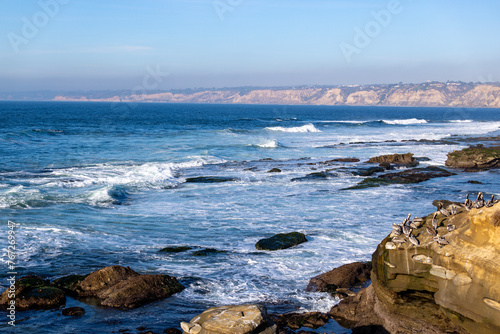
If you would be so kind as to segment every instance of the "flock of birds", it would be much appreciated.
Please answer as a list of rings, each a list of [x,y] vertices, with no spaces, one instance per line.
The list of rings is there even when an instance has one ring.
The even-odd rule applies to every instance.
[[[424,219],[415,217],[412,221],[411,218],[411,213],[405,218],[401,224],[393,223],[392,242],[399,246],[405,243],[407,240],[416,247],[420,245],[420,242],[414,234],[412,234],[412,231],[421,227],[424,223]],[[426,227],[427,232],[441,247],[449,244],[445,237],[438,234],[438,228],[440,223],[437,217],[440,214],[446,217],[454,216],[459,213],[457,205],[453,204],[451,205],[450,210],[445,209],[441,203],[438,204],[438,210],[434,214],[431,221],[431,226]],[[485,201],[482,192],[479,192],[476,201],[471,201],[469,198],[469,194],[467,194],[465,202],[461,205],[467,212],[474,208],[478,209],[484,207],[492,207],[496,202],[493,194],[491,200]],[[448,232],[454,231],[456,226],[448,223],[446,227]]]

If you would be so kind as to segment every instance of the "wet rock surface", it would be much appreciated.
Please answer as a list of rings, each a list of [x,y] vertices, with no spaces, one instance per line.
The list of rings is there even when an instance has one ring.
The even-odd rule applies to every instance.
[[[363,181],[354,186],[342,189],[342,190],[357,189],[363,189],[371,187],[376,187],[393,184],[407,184],[424,182],[433,178],[442,177],[448,177],[456,174],[439,167],[430,166],[423,168],[414,168],[401,171],[382,174],[376,177],[365,178]]]
[[[463,168],[467,171],[478,171],[487,170],[493,168],[500,168],[500,146],[488,147],[481,145],[473,146],[459,151],[454,151],[448,154],[446,162],[446,166],[457,168]]]
[[[305,313],[293,313],[277,315],[271,317],[280,329],[289,329],[296,330],[305,327],[315,329],[319,328],[325,325],[330,319],[328,314],[316,312],[309,312]]]
[[[299,232],[293,232],[289,233],[283,233],[277,234],[269,238],[259,240],[255,246],[257,250],[268,250],[272,251],[284,249],[292,247],[298,245],[302,243],[307,242],[305,235]]]
[[[386,163],[400,165],[404,165],[410,167],[414,167],[418,165],[419,163],[417,159],[413,157],[413,153],[404,153],[406,154],[401,154],[383,155],[375,157],[370,158],[367,162],[368,163]]]
[[[66,298],[63,290],[49,285],[49,281],[37,276],[28,275],[18,279],[15,283],[15,307],[19,310],[44,309],[50,309],[59,307],[65,304]],[[0,297],[0,305],[4,310],[10,305],[11,301],[9,297],[10,292],[8,288]]]
[[[74,316],[74,317],[78,316],[82,316],[85,314],[85,310],[83,308],[79,307],[69,307],[71,308],[66,308],[62,310],[62,315],[67,316]]]
[[[240,179],[231,177],[213,176],[200,176],[202,177],[198,177],[188,178],[186,179],[186,183],[219,183],[237,181]]]

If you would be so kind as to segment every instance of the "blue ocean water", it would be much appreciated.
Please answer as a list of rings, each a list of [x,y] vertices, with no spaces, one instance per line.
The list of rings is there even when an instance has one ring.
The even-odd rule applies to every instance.
[[[177,277],[186,288],[183,292],[165,300],[127,311],[97,307],[69,298],[66,306],[83,306],[88,313],[78,320],[60,316],[60,310],[19,312],[17,331],[38,333],[95,333],[142,326],[157,332],[173,327],[212,306],[253,302],[264,303],[271,312],[306,311],[328,311],[337,301],[326,294],[303,291],[310,278],[345,263],[370,259],[378,243],[390,232],[392,223],[401,221],[410,213],[417,217],[433,211],[432,200],[440,198],[459,200],[483,190],[486,197],[499,193],[499,170],[475,173],[456,171],[457,175],[410,185],[398,185],[360,190],[339,190],[357,184],[362,178],[351,174],[352,168],[365,166],[364,161],[376,155],[408,152],[431,159],[420,164],[443,166],[448,152],[466,147],[465,137],[500,135],[500,111],[493,109],[303,106],[79,103],[73,102],[0,102],[0,207],[2,264],[6,268],[7,221],[17,222],[17,271],[21,274],[36,274],[52,279],[71,274],[83,274],[114,264],[128,266],[140,273],[164,273]],[[310,241],[295,248],[274,252],[258,252],[253,245],[260,239],[279,232],[303,231]],[[165,246],[190,246],[194,249],[215,248],[224,252],[203,257],[193,256],[192,252],[164,254],[157,251]],[[199,176],[231,177],[237,181],[219,183],[187,183],[185,179]],[[291,181],[311,173],[329,170],[332,176],[326,179]],[[323,163],[333,158],[359,157],[360,163],[335,162]],[[8,287],[6,269],[1,273],[0,289]],[[280,168],[282,173],[267,173],[271,168]],[[470,184],[469,180],[480,181],[484,184]]]

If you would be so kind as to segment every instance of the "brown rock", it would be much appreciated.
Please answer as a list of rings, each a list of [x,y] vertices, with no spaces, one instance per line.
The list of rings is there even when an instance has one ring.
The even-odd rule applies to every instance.
[[[412,153],[407,153],[405,154],[401,154],[383,155],[371,158],[366,162],[369,163],[377,163],[381,164],[382,163],[386,164],[387,163],[392,164],[407,165],[413,167],[419,164],[416,158],[414,158]]]
[[[101,305],[105,306],[121,308],[135,308],[146,303],[166,298],[178,292],[182,291],[184,287],[178,283],[175,278],[165,275],[141,275],[132,277],[121,281],[98,293],[97,296],[102,299]]]
[[[315,329],[324,326],[328,322],[330,318],[327,314],[316,312],[311,312],[309,313],[291,313],[278,315],[273,317],[274,322],[281,328],[299,329],[303,327],[306,327]]]
[[[316,291],[334,293],[339,288],[351,288],[370,279],[371,263],[354,262],[356,263],[345,264],[326,273],[321,274],[311,279],[305,291]]]
[[[96,271],[87,276],[86,278],[77,284],[77,288],[80,296],[97,296],[97,294],[111,286],[121,281],[126,280],[131,277],[140,275],[128,267],[124,267],[115,265],[114,266],[106,267],[102,269]]]
[[[500,168],[500,146],[494,147],[484,147],[481,145],[477,145],[462,150],[449,153],[445,164],[450,167],[467,169],[468,171],[485,170],[493,168]]]
[[[181,330],[173,328],[168,328],[163,331],[163,334],[182,334],[183,332]]]

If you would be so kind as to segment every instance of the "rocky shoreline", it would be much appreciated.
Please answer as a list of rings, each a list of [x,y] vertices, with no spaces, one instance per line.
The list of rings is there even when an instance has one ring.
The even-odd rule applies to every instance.
[[[264,305],[250,304],[213,307],[190,320],[184,318],[179,328],[168,328],[162,333],[173,334],[227,334],[236,333],[267,334],[314,333],[306,329],[318,329],[333,321],[355,333],[458,333],[480,333],[491,334],[500,332],[500,256],[500,205],[493,197],[490,201],[479,196],[474,202],[453,202],[446,200],[433,201],[438,210],[424,217],[410,219],[411,215],[401,224],[393,224],[393,230],[379,245],[373,254],[371,263],[351,263],[312,278],[305,290],[329,293],[341,301],[327,313],[302,313],[268,314]],[[162,274],[152,275],[139,274],[130,268],[115,265],[100,269],[89,274],[62,277],[51,282],[41,277],[27,275],[16,281],[16,306],[18,310],[45,309],[60,309],[62,315],[78,318],[85,315],[85,309],[78,307],[64,308],[68,296],[84,301],[91,300],[101,306],[122,309],[136,308],[148,303],[167,298],[185,289],[174,277]],[[410,153],[374,157],[365,162],[379,167],[351,169],[351,173],[365,178],[359,184],[347,189],[354,189],[398,183],[417,183],[436,177],[447,177],[455,174],[447,170],[435,167],[416,168],[426,158],[416,158]],[[462,150],[449,153],[446,166],[472,172],[500,167],[500,147],[476,145]],[[289,248],[308,241],[305,235],[298,232],[278,233],[255,244],[256,250],[273,251]],[[311,173],[300,179],[328,179],[332,176],[329,170]],[[191,246],[173,247],[164,247],[159,252],[177,253],[193,250]],[[192,182],[230,182],[235,180],[207,177],[190,180]],[[213,248],[193,251],[192,256],[206,256],[211,253],[224,252]],[[360,162],[353,157],[317,163],[324,166],[337,162]],[[10,302],[7,289],[0,297],[0,306],[6,309]],[[140,333],[154,333],[142,327],[137,327]],[[276,168],[269,172],[282,172]]]

